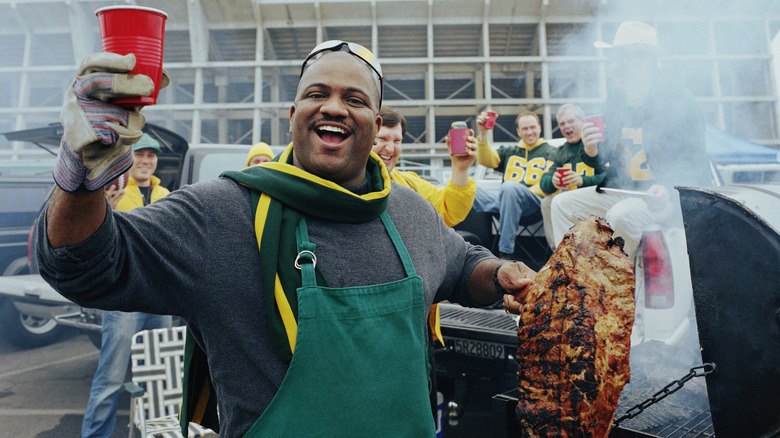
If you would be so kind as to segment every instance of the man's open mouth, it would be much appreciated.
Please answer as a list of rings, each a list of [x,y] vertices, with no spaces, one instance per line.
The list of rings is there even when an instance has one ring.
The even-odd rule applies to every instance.
[[[341,127],[330,125],[322,125],[317,127],[316,127],[315,131],[320,138],[326,143],[331,144],[337,144],[342,142],[349,137],[351,133],[345,129]]]

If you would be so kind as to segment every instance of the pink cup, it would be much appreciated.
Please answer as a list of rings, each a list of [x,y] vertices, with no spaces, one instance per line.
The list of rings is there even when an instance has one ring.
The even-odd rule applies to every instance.
[[[606,139],[605,132],[605,128],[604,117],[602,113],[597,115],[593,115],[585,118],[585,121],[593,123],[595,126],[599,128],[601,135],[601,140],[599,141],[603,141]]]
[[[124,55],[131,53],[136,55],[136,66],[129,74],[142,74],[151,78],[155,86],[153,93],[149,96],[113,99],[112,103],[123,106],[134,107],[156,104],[162,78],[162,69],[165,22],[168,15],[164,12],[153,8],[133,6],[111,6],[95,10],[99,22],[103,51]]]
[[[453,128],[449,130],[450,144],[450,156],[467,154],[468,153],[466,145],[467,144],[466,139],[469,135],[469,128]]]
[[[486,111],[486,115],[487,117],[484,123],[484,125],[486,129],[493,129],[495,125],[495,122],[498,116],[496,112],[492,111]]]

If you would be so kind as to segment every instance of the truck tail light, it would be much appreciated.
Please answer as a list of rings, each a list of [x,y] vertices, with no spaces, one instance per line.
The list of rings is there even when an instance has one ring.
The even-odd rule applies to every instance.
[[[653,309],[667,309],[674,306],[674,285],[671,261],[668,248],[661,230],[645,231],[642,237],[641,248],[644,265],[645,297],[645,307]]]

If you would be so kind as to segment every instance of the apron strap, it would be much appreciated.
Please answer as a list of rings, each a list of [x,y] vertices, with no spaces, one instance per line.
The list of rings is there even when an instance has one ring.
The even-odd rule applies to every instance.
[[[386,210],[380,215],[380,217],[394,245],[406,272],[407,276],[416,276],[416,271],[408,252],[395,226]]]
[[[298,254],[295,261],[295,267],[301,271],[302,287],[317,286],[315,271],[317,260],[314,252],[316,247],[314,243],[310,242],[305,218],[302,214],[296,229],[296,240],[298,248]]]

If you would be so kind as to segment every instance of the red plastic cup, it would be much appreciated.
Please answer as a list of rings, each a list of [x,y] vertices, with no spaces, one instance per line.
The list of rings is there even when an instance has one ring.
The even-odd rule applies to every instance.
[[[563,182],[563,179],[568,172],[570,172],[570,169],[566,168],[562,168],[558,167],[560,168],[556,168],[556,172],[558,173],[561,183]],[[575,187],[576,186],[572,185],[568,187],[563,190],[571,190],[575,188]]]
[[[605,128],[604,117],[602,113],[597,115],[593,115],[585,118],[585,121],[593,123],[595,126],[599,128],[601,135],[601,140],[599,141],[603,141],[606,139],[605,132]]]
[[[495,111],[486,111],[486,115],[487,117],[484,123],[485,128],[488,129],[493,129],[498,115]]]
[[[466,145],[467,144],[466,140],[469,135],[469,128],[453,128],[449,130],[450,144],[450,156],[467,154],[468,153]]]
[[[123,106],[134,107],[156,104],[162,78],[162,69],[165,22],[168,15],[164,12],[153,8],[133,6],[111,6],[98,9],[95,13],[99,22],[103,51],[124,55],[131,53],[136,55],[136,66],[129,74],[142,74],[152,78],[155,87],[152,94],[148,96],[113,99],[112,103]]]

